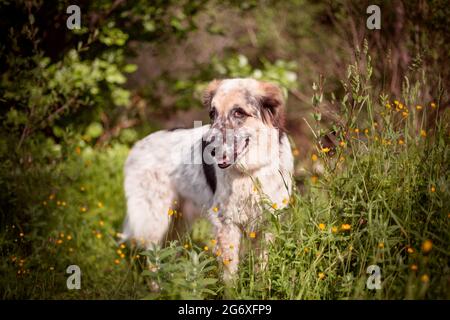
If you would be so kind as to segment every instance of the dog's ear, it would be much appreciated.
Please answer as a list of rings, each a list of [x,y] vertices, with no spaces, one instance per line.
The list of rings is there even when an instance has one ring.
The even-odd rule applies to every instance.
[[[221,80],[212,80],[208,85],[203,94],[202,101],[203,104],[208,110],[211,106],[211,102],[219,86],[220,86]]]
[[[276,85],[268,82],[261,82],[260,85],[261,91],[261,95],[259,98],[261,108],[261,112],[262,116],[264,122],[271,123],[274,127],[279,129],[284,130],[285,118],[284,104],[285,104],[282,90]]]

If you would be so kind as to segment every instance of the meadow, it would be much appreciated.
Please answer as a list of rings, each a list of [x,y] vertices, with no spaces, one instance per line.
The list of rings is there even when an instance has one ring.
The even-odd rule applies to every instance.
[[[381,32],[367,32],[365,25],[365,2],[336,1],[331,4],[300,0],[282,2],[252,1],[229,2],[195,1],[158,3],[102,1],[83,5],[82,29],[71,33],[64,28],[66,0],[59,0],[53,4],[34,1],[0,2],[0,191],[0,299],[450,299],[450,119],[448,92],[448,14],[441,14],[448,7],[445,1],[382,1],[383,22]],[[272,204],[274,211],[266,212],[261,229],[245,234],[238,279],[228,287],[221,280],[221,268],[209,222],[200,218],[186,234],[177,235],[153,250],[144,250],[132,242],[119,242],[126,210],[123,188],[123,166],[132,144],[154,131],[208,118],[200,103],[201,91],[212,78],[249,77],[278,83],[284,90],[287,101],[287,126],[295,159],[295,188],[284,209]],[[261,244],[268,252],[269,261],[264,269],[251,244],[260,241],[264,232],[272,232],[275,241]],[[67,267],[76,264],[82,272],[80,290],[67,289]],[[183,213],[166,208],[174,223],[183,223]],[[373,283],[373,266],[381,273]]]
[[[447,112],[437,119],[433,127],[424,129],[421,125],[426,114],[439,111],[436,103],[417,100],[417,91],[408,91],[401,97],[378,96],[370,90],[368,74],[353,73],[348,76],[352,84],[348,91],[358,96],[352,103],[342,102],[349,126],[336,136],[338,143],[335,148],[323,147],[319,141],[309,156],[310,168],[297,182],[299,186],[292,195],[287,208],[267,214],[263,228],[257,232],[270,231],[276,236],[274,242],[266,245],[269,255],[268,266],[263,270],[249,243],[260,234],[248,233],[243,244],[245,248],[237,283],[227,288],[220,280],[220,267],[212,250],[216,242],[206,221],[199,220],[189,233],[155,250],[144,251],[132,243],[120,243],[119,238],[125,211],[122,169],[129,147],[116,143],[95,150],[81,140],[67,148],[67,158],[63,163],[45,168],[58,177],[57,182],[41,180],[40,195],[28,209],[31,219],[25,223],[8,225],[1,238],[2,298],[77,299],[219,299],[223,298],[250,299],[448,299],[450,198],[449,182],[449,148],[450,130]],[[82,285],[80,290],[67,290],[67,265],[77,264],[82,269]],[[367,267],[375,264],[381,269],[381,290],[367,289]],[[30,185],[28,179],[41,179],[17,172],[14,179],[21,179],[24,188]],[[182,213],[167,209],[173,220],[183,219]],[[159,291],[151,290],[153,281],[159,284]],[[321,94],[316,92],[313,101],[320,102]],[[318,163],[323,168],[320,173],[313,170]],[[33,166],[33,160],[24,162],[22,166]],[[292,149],[296,156],[300,151],[299,146]]]

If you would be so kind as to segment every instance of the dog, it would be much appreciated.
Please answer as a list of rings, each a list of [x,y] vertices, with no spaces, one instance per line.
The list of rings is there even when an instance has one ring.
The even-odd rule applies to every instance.
[[[284,128],[285,104],[282,91],[277,85],[248,78],[213,80],[207,87],[202,98],[204,106],[209,112],[211,124],[187,129],[178,129],[171,131],[158,131],[137,142],[131,150],[125,164],[125,178],[124,185],[127,204],[127,213],[124,223],[123,235],[125,239],[140,240],[145,247],[150,248],[154,245],[161,245],[165,240],[173,218],[172,214],[177,203],[182,206],[183,218],[190,220],[203,214],[212,223],[216,239],[215,252],[223,266],[223,280],[232,280],[238,270],[240,243],[243,236],[256,237],[258,225],[261,221],[264,210],[280,209],[288,205],[292,187],[293,159],[290,143]]]

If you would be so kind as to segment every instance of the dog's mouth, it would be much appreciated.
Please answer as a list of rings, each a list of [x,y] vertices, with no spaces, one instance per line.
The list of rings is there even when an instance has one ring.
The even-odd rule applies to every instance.
[[[234,143],[233,150],[234,148],[233,155],[233,159],[229,159],[229,157],[224,157],[220,160],[217,161],[218,167],[221,169],[225,169],[229,167],[236,162],[238,158],[245,150],[248,146],[250,141],[249,137],[246,138],[241,140],[239,144],[236,140]]]

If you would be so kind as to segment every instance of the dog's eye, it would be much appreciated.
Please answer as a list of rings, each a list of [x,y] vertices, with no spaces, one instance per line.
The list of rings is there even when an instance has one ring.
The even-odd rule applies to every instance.
[[[243,110],[239,108],[235,110],[234,109],[233,116],[236,118],[243,118],[247,116],[247,113]]]
[[[209,113],[209,116],[211,120],[214,120],[216,117],[216,113],[217,113],[215,108],[212,108]]]

